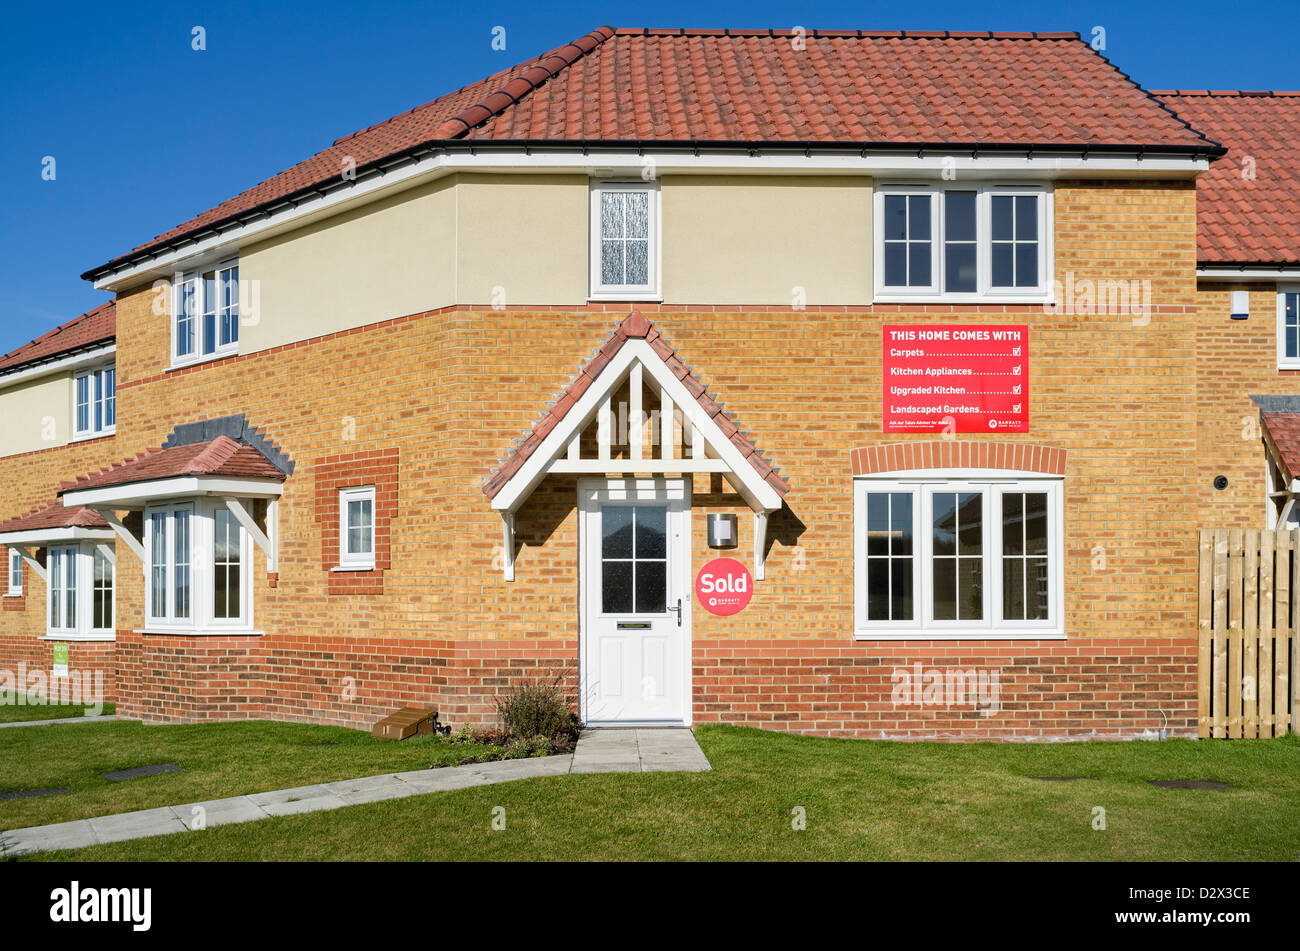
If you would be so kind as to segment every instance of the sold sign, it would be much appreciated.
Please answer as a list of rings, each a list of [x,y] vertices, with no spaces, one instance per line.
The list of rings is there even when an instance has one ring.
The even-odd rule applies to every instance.
[[[704,565],[697,576],[695,586],[697,599],[706,610],[714,615],[727,616],[737,613],[747,606],[752,596],[753,580],[750,573],[742,563],[732,558],[717,558]]]

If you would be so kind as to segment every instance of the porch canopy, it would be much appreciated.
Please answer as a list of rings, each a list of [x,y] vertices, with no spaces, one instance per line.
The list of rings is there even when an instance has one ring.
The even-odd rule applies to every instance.
[[[81,507],[69,508],[56,501],[17,517],[0,522],[0,545],[19,551],[25,564],[43,581],[48,581],[45,567],[39,563],[28,549],[64,542],[90,540],[100,544],[113,540],[115,536],[114,531],[99,513],[89,508]],[[112,548],[104,545],[105,553],[111,562],[115,560]]]
[[[549,473],[634,475],[720,473],[754,512],[754,578],[762,579],[768,515],[779,509],[790,486],[706,389],[649,319],[635,310],[628,315],[484,483],[483,490],[503,519],[506,581],[514,578],[514,515]]]
[[[1284,527],[1295,518],[1297,502],[1300,498],[1300,396],[1251,396],[1260,409],[1261,433],[1267,457],[1268,481],[1267,487],[1270,504],[1270,527]]]
[[[294,466],[278,449],[249,427],[242,415],[177,426],[164,445],[64,484],[58,489],[65,507],[92,509],[142,561],[146,561],[142,538],[138,538],[118,519],[117,511],[141,509],[160,501],[212,497],[219,498],[266,554],[268,572],[277,571],[277,501],[283,491],[283,482]],[[268,501],[264,531],[245,502],[260,499]]]

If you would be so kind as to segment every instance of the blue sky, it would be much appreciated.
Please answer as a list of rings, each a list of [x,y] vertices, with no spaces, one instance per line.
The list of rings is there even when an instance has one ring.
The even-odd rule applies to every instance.
[[[6,11],[7,42],[0,63],[3,121],[0,125],[0,352],[6,352],[105,299],[78,275],[308,156],[342,136],[545,51],[600,25],[857,29],[961,29],[1106,31],[1107,56],[1147,88],[1300,89],[1294,49],[1296,2],[1253,0],[1249,3],[1033,2],[972,3],[967,0],[910,0],[904,4],[808,2],[680,3],[571,2],[549,8],[541,3],[415,4],[326,0],[294,6],[224,0],[220,3],[94,4],[11,4]],[[506,52],[491,50],[493,27],[506,27]],[[207,50],[191,50],[192,28],[205,28]],[[44,157],[55,158],[55,180],[41,179]]]

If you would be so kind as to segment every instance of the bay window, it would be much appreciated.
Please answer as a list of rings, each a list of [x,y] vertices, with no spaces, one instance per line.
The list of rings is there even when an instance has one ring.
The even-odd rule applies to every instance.
[[[74,437],[84,438],[108,434],[115,430],[115,365],[110,365],[80,372],[74,380]]]
[[[858,637],[1062,637],[1063,552],[1060,479],[963,479],[860,479],[855,486],[855,626]]]
[[[145,509],[146,591],[146,629],[202,634],[214,629],[250,630],[252,624],[250,591],[252,540],[221,499],[203,499],[195,501],[161,503]]]
[[[594,299],[654,300],[659,298],[659,232],[658,227],[659,193],[656,183],[600,183],[591,189],[591,219],[590,296]]]
[[[232,354],[237,351],[239,323],[239,291],[238,262],[231,260],[209,269],[178,275],[173,288],[172,357],[175,366]]]
[[[47,636],[71,639],[95,639],[114,636],[114,604],[115,568],[110,548],[102,543],[83,541],[63,544],[51,544],[47,549]]]
[[[948,300],[979,302],[1045,302],[1051,298],[1051,193],[1047,188],[974,185],[943,187],[924,185],[902,186],[880,186],[875,193],[876,240],[875,245],[876,299],[881,301]]]

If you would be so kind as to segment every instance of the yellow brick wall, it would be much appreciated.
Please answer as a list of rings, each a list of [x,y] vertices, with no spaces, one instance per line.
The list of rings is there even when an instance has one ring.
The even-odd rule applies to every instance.
[[[255,581],[256,626],[271,633],[456,638],[574,638],[577,631],[576,487],[573,477],[551,477],[519,514],[516,582],[507,585],[499,569],[500,522],[479,487],[490,468],[630,309],[450,310],[167,373],[168,320],[153,310],[148,287],[121,296],[118,308],[119,414],[116,438],[0,462],[0,478],[17,488],[0,503],[0,516],[23,511],[49,496],[56,482],[159,444],[177,423],[242,412],[297,462],[282,504],[279,585],[268,587],[259,551]],[[1194,636],[1196,506],[1188,504],[1187,486],[1198,477],[1193,189],[1186,183],[1061,183],[1055,192],[1057,278],[1150,281],[1153,306],[1148,320],[1131,314],[1046,313],[1036,306],[885,306],[795,311],[785,308],[643,308],[792,484],[787,511],[773,518],[768,572],[748,610],[728,620],[695,611],[695,637],[852,637],[852,490],[850,449],[899,439],[881,434],[881,324],[891,322],[1027,323],[1030,327],[1030,432],[1021,440],[1068,450],[1065,490],[1067,634],[1082,636]],[[392,525],[392,558],[382,595],[330,595],[321,562],[312,465],[320,457],[389,447],[401,451],[400,515]],[[703,512],[713,508],[741,512],[740,556],[748,560],[751,526],[740,501],[701,476],[695,483],[694,569],[706,560]],[[119,560],[119,628],[142,627],[143,581],[133,555]],[[41,616],[29,612],[0,617],[0,630],[20,623],[36,634]]]

